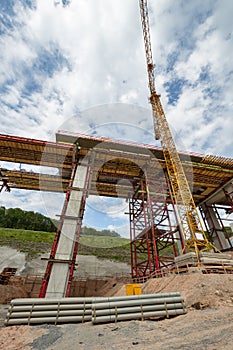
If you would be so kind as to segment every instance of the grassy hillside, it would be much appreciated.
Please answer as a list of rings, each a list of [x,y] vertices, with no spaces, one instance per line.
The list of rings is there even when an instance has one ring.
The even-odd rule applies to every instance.
[[[20,229],[0,228],[0,240],[5,240],[9,241],[9,243],[14,241],[29,242],[27,241],[34,242],[41,242],[52,243],[54,238],[54,233],[37,231],[26,230]]]
[[[0,246],[5,245],[16,249],[22,252],[28,253],[30,257],[43,253],[50,252],[52,244],[54,239],[55,233],[35,231],[16,229],[0,228]],[[80,237],[78,254],[83,255],[93,255],[103,259],[109,259],[121,262],[125,262],[130,264],[130,244],[129,239],[115,237],[99,236],[83,236]],[[148,258],[145,253],[140,253],[139,258],[143,260]],[[170,255],[172,253],[170,248],[166,248],[166,254]]]
[[[28,253],[31,256],[42,253],[49,252],[54,238],[54,233],[35,231],[16,229],[0,228],[0,246],[6,245],[19,250],[22,252]],[[120,238],[100,236],[81,236],[80,240],[78,253],[84,255],[94,255],[100,258],[106,258],[129,263],[130,261],[130,251],[129,240],[124,238]]]

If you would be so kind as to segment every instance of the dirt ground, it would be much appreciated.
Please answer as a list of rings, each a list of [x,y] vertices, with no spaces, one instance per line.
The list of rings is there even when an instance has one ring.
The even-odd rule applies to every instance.
[[[151,280],[142,285],[143,293],[156,293],[170,291],[179,291],[183,296],[188,310],[187,314],[169,319],[121,322],[94,326],[90,322],[83,324],[50,325],[30,326],[19,326],[5,327],[1,324],[0,333],[0,350],[41,350],[88,349],[95,350],[106,349],[129,349],[188,350],[192,349],[205,350],[231,350],[233,342],[233,275],[220,275],[214,274],[206,275],[194,273],[194,274],[167,277]],[[120,284],[112,289],[106,290],[104,295],[125,295],[125,286]],[[7,306],[3,304],[0,308],[0,324],[6,316]]]
[[[45,349],[50,350],[79,349],[96,350],[124,349],[167,350],[188,350],[192,349],[203,350],[232,350],[233,339],[232,326],[233,317],[232,314],[233,308],[224,306],[220,308],[197,310],[188,312],[187,314],[174,318],[157,321],[153,320],[121,322],[114,324],[97,325],[93,326],[91,323],[79,324],[69,324],[57,326],[52,325],[30,326],[17,326],[4,328],[0,329],[0,348],[10,350],[41,350]]]

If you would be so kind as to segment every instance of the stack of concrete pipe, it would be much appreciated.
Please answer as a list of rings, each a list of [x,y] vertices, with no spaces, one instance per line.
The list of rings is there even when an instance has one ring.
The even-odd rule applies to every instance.
[[[172,293],[154,294],[150,294],[120,297],[104,298],[100,300],[96,299],[97,300],[93,299],[92,306],[92,324],[130,320],[145,319],[151,317],[166,317],[184,314],[186,311],[183,298],[181,296],[177,291]]]
[[[76,323],[92,321],[93,324],[101,323],[114,322],[126,320],[145,319],[151,317],[166,317],[184,314],[186,311],[183,299],[178,291],[173,293],[151,294],[118,297],[102,298],[71,298],[49,299],[48,298],[16,299],[12,299],[5,321],[5,325],[36,324],[40,324],[51,323],[56,324],[76,322]]]
[[[44,298],[16,299],[12,299],[5,321],[5,325],[34,324],[52,323],[56,324],[60,323],[81,322],[91,321],[92,313],[92,297],[88,298],[71,298],[49,299]]]

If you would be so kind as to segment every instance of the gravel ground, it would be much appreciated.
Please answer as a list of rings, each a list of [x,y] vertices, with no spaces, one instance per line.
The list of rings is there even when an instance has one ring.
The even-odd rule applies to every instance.
[[[211,308],[200,310],[191,310],[185,315],[163,320],[152,320],[121,322],[109,324],[97,325],[92,325],[91,323],[58,325],[22,326],[4,327],[0,328],[0,349],[15,350],[53,350],[76,349],[80,350],[84,349],[97,350],[129,349],[162,350],[188,350],[192,349],[203,350],[232,350],[233,338],[232,328],[233,314],[233,307],[225,307]]]

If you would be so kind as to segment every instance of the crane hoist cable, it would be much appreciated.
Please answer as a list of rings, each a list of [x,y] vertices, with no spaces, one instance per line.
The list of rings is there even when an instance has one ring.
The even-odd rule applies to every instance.
[[[150,93],[150,104],[151,102],[155,134],[155,138],[160,140],[166,165],[169,181],[171,185],[172,193],[177,209],[181,228],[185,242],[183,252],[184,253],[188,251],[195,251],[199,263],[200,262],[199,251],[209,251],[213,249],[217,251],[217,248],[210,242],[208,240],[204,231],[197,208],[194,201],[177,149],[161,102],[160,96],[156,91],[154,69],[151,44],[149,20],[148,7],[147,0],[139,0],[142,27],[147,65],[148,78],[148,82]]]

